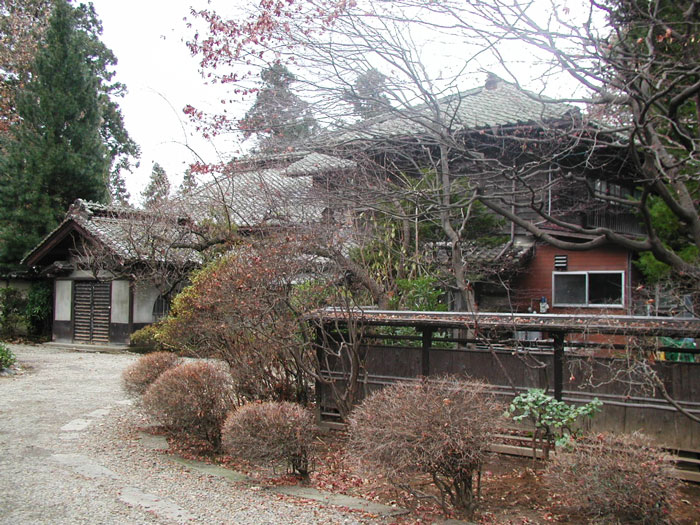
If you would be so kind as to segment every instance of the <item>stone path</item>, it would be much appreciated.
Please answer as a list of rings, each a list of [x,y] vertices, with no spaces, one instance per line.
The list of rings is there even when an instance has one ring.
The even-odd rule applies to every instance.
[[[178,462],[158,451],[163,443],[156,438],[142,438],[134,429],[138,423],[120,388],[120,373],[135,357],[128,354],[87,353],[47,347],[11,346],[26,369],[25,373],[0,379],[0,523],[136,523],[300,523],[385,523],[383,516],[394,513],[396,509],[303,489],[261,490],[233,473],[228,474],[201,464]],[[364,513],[348,510],[358,504]]]

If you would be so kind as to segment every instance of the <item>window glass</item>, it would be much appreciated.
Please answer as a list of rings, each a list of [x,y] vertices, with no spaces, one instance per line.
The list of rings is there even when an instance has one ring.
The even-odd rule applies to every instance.
[[[613,273],[588,273],[588,286],[589,304],[610,305],[622,305],[622,274],[618,272]]]
[[[554,303],[559,304],[582,305],[586,304],[586,274],[554,274]]]
[[[153,311],[153,315],[154,321],[159,321],[165,317],[169,314],[170,306],[170,301],[168,297],[159,294],[154,304]]]

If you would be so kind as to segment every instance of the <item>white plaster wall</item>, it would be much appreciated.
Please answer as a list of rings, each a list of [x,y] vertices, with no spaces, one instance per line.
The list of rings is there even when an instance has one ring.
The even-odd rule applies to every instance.
[[[145,285],[136,285],[134,292],[133,323],[150,323],[154,322],[153,313],[153,307],[157,298],[160,294],[158,290],[154,287]]]
[[[121,280],[112,281],[111,310],[111,322],[116,323],[127,324],[129,321],[129,281]]]
[[[55,280],[55,294],[54,317],[55,321],[70,321],[72,317],[71,315],[72,309],[72,281],[66,280]]]

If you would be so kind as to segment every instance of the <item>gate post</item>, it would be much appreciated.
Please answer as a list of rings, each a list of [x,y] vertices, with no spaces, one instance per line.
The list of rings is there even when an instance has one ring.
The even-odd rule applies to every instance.
[[[430,370],[430,351],[432,344],[433,329],[429,328],[424,328],[422,332],[422,340],[421,363],[421,375],[425,377],[429,376]]]
[[[565,334],[557,332],[553,336],[553,344],[554,350],[553,357],[554,379],[554,396],[556,400],[561,401],[562,399],[563,383],[563,366],[564,340]]]

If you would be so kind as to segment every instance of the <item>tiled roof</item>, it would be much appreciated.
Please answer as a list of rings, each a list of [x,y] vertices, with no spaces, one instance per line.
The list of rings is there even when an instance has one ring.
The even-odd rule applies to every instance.
[[[173,246],[196,242],[191,230],[178,222],[178,218],[171,215],[134,209],[130,207],[106,205],[77,199],[70,208],[61,224],[51,232],[24,258],[23,263],[27,261],[54,237],[62,235],[76,225],[94,239],[110,250],[112,254],[126,262],[141,260],[178,264],[198,264],[202,262],[199,253],[192,249]]]
[[[532,253],[534,243],[516,244],[508,242],[490,246],[471,241],[462,244],[463,261],[468,266],[474,265],[479,273],[486,269],[490,269],[498,272],[515,270],[523,264]],[[434,255],[437,261],[444,264],[449,261],[451,246],[449,242],[437,242],[432,244]]]
[[[354,169],[357,165],[355,161],[340,158],[333,156],[317,153],[312,153],[291,164],[283,170],[283,173],[288,176],[311,175],[341,170]]]
[[[214,182],[209,183],[192,194],[178,199],[174,205],[178,214],[190,216],[197,222],[208,219],[221,220],[225,213],[238,227],[253,227],[267,225],[295,224],[319,220],[324,207],[313,187],[313,180],[311,176],[285,176],[285,169],[270,169],[233,174],[217,175]]]
[[[450,129],[476,130],[502,126],[537,124],[564,118],[577,113],[577,109],[573,106],[554,102],[525,91],[512,84],[499,80],[490,88],[482,87],[448,96],[440,100],[439,106],[441,123],[449,123]],[[376,117],[356,127],[344,130],[331,139],[335,143],[372,139],[386,139],[423,134],[435,128],[436,115],[425,103],[414,107],[400,110]]]

